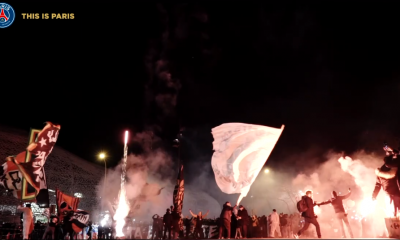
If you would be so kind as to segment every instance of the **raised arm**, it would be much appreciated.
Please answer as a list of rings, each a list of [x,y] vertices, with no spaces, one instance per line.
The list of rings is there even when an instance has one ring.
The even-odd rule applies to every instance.
[[[351,195],[351,191],[349,187],[349,192],[341,197],[343,198],[341,199],[346,199]]]
[[[315,204],[319,206],[322,205],[326,205],[331,203],[331,200],[328,200]]]
[[[208,216],[209,212],[209,209],[207,212],[203,217],[204,218],[206,218]]]
[[[190,214],[194,217],[197,217],[196,213],[195,215],[191,210],[189,210]]]

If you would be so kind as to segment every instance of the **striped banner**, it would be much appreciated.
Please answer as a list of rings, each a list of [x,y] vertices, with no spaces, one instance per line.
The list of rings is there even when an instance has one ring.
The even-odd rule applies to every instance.
[[[22,177],[21,199],[21,200],[30,202],[35,201],[36,195],[36,191],[34,187],[28,183],[25,177]],[[28,146],[32,143],[37,141],[38,134],[43,130],[37,129],[30,129],[30,134],[28,144]],[[32,155],[27,149],[25,156],[25,161],[23,162],[27,163],[31,161],[32,159]]]

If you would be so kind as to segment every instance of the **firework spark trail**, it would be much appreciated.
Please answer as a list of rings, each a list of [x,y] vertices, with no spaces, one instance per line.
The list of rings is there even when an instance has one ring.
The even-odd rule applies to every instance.
[[[124,155],[122,167],[121,182],[121,190],[120,190],[118,206],[116,212],[114,216],[114,220],[116,221],[116,237],[124,237],[123,228],[125,225],[125,219],[128,214],[130,209],[127,201],[126,194],[125,183],[126,171],[127,153],[127,149],[128,131],[126,131],[125,134]]]

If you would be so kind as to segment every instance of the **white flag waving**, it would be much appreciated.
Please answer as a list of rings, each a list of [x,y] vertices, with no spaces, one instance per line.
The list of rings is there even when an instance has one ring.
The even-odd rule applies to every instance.
[[[258,125],[238,123],[226,123],[212,129],[212,134],[214,138],[213,146],[214,152],[211,163],[215,176],[217,184],[222,192],[229,194],[239,193],[241,194],[237,203],[238,205],[242,198],[248,194],[251,185],[255,180],[268,158],[280,136],[284,128],[284,124],[280,129]]]

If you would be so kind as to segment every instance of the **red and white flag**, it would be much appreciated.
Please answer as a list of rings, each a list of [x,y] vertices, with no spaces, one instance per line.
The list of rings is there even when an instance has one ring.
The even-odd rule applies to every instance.
[[[46,122],[46,125],[43,129],[38,135],[36,142],[30,144],[27,149],[35,158],[28,162],[20,162],[17,158],[13,157],[9,158],[18,168],[21,173],[26,180],[38,193],[42,189],[47,189],[47,185],[45,173],[44,169],[44,165],[48,157],[52,151],[55,144],[58,138],[60,127],[59,125],[55,125],[50,122]]]

